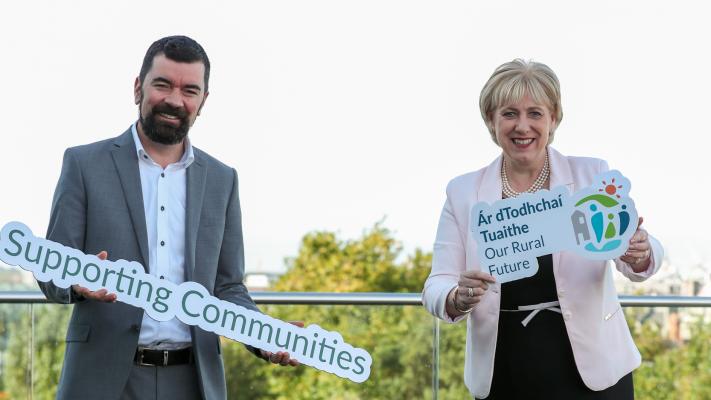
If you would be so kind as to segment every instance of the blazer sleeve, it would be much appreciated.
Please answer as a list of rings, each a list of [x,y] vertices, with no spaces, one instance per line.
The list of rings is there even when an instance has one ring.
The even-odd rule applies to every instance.
[[[452,181],[447,188],[447,197],[440,216],[433,252],[432,269],[424,285],[422,296],[423,305],[433,315],[444,321],[452,323],[464,319],[468,313],[452,319],[446,311],[446,299],[451,290],[457,287],[459,276],[466,268],[464,243],[459,231],[459,227],[452,202]]]
[[[67,149],[64,154],[62,168],[52,203],[49,223],[46,238],[72,248],[78,249],[83,251],[85,242],[86,210],[86,196],[81,167],[74,149]],[[75,294],[71,288],[60,288],[52,282],[44,282],[38,281],[39,286],[49,301],[68,304],[83,299]]]
[[[238,179],[236,170],[232,169],[233,179],[231,193],[226,213],[225,231],[219,257],[214,292],[215,297],[255,311],[261,312],[255,304],[243,282],[244,278],[244,250],[241,217],[241,211],[238,192]],[[248,351],[258,357],[263,359],[259,349],[245,344]]]
[[[241,218],[241,211],[239,201],[237,172],[233,169],[233,179],[231,193],[226,213],[225,231],[218,261],[218,265],[214,290],[214,295],[218,298],[255,311],[260,311],[249,295],[248,291],[243,282],[244,278],[244,251]]]

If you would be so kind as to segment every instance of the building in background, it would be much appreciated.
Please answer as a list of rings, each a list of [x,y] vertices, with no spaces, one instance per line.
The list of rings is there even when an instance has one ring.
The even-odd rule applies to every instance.
[[[244,282],[249,291],[269,291],[273,284],[278,280],[281,275],[280,273],[270,272],[248,272],[245,276],[245,280]]]
[[[659,272],[649,280],[642,282],[631,282],[620,274],[615,274],[615,283],[618,293],[626,295],[665,296],[711,296],[711,272],[708,265],[698,264],[682,267],[665,259]],[[650,321],[656,322],[661,328],[662,335],[672,342],[681,343],[688,340],[691,336],[691,327],[701,319],[710,320],[711,310],[703,308],[656,307],[646,309],[641,315],[637,316],[637,323],[643,324]]]

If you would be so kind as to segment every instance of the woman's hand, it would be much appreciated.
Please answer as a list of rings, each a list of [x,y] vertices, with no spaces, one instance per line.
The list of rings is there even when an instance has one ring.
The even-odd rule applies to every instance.
[[[642,272],[647,270],[651,262],[651,247],[646,230],[640,228],[643,222],[643,218],[640,217],[637,229],[636,231],[630,240],[630,244],[628,249],[624,255],[620,257],[621,260],[629,264],[632,268],[634,272]]]
[[[451,291],[446,302],[446,310],[449,315],[453,317],[459,316],[468,312],[478,303],[481,301],[481,297],[485,294],[490,284],[496,282],[494,277],[481,271],[465,271],[459,276],[458,286]]]

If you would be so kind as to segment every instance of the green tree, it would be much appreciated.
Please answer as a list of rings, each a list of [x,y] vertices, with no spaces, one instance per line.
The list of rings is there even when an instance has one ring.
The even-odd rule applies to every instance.
[[[676,343],[668,340],[663,337],[660,323],[644,317],[650,310],[637,308],[627,310],[626,315],[633,336],[642,356],[642,365],[634,372],[635,388],[635,398],[643,400],[682,400],[711,399],[711,331],[711,324],[701,319],[692,325],[689,340],[685,343]]]
[[[263,306],[264,312],[284,320],[304,320],[307,324],[316,323],[326,329],[340,332],[349,343],[369,351],[373,359],[370,379],[360,385],[312,368],[280,368],[263,363],[251,361],[252,356],[243,351],[232,353],[227,361],[229,371],[238,371],[241,365],[255,369],[248,373],[261,384],[246,388],[244,383],[230,389],[231,398],[313,399],[364,399],[431,398],[433,319],[422,307],[402,306],[363,307],[359,306]],[[420,292],[431,267],[431,254],[417,250],[400,262],[401,247],[389,230],[377,224],[356,240],[341,240],[333,232],[316,232],[305,235],[297,256],[287,260],[288,270],[275,285],[275,289],[281,291],[344,292]],[[458,375],[452,389],[465,396],[461,376],[462,362],[458,362],[440,373]],[[459,352],[463,347],[464,336],[448,335],[446,341],[460,341]],[[232,372],[242,376],[247,376],[242,372]],[[236,347],[234,343],[224,347]]]

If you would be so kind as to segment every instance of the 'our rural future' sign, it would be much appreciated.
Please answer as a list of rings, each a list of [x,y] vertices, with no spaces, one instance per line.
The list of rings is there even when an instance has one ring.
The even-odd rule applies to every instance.
[[[619,171],[611,170],[596,176],[592,185],[571,195],[564,186],[501,200],[491,204],[480,202],[474,205],[470,214],[470,229],[477,243],[477,252],[482,270],[492,275],[501,283],[533,276],[538,270],[536,257],[561,251],[573,251],[587,259],[608,260],[621,256],[628,248],[630,239],[636,230],[638,219],[633,200],[629,197],[630,183]]]

